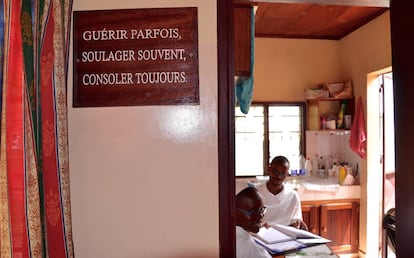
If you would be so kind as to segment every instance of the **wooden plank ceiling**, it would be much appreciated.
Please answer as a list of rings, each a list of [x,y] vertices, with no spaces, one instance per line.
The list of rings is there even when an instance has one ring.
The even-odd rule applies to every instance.
[[[386,7],[349,6],[328,5],[301,3],[277,3],[261,2],[256,4],[257,8],[255,18],[255,33],[256,37],[284,38],[296,38],[325,39],[338,40],[385,12],[389,9]]]

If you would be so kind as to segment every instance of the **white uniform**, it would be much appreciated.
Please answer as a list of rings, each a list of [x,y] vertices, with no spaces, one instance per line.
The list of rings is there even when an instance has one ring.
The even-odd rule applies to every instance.
[[[271,258],[271,256],[264,247],[261,246],[255,243],[253,237],[243,228],[239,226],[236,226],[236,258]]]
[[[298,219],[302,220],[302,213],[300,201],[299,197],[296,191],[286,186],[284,186],[283,190],[279,193],[275,195],[268,190],[266,183],[264,183],[256,186],[258,190],[262,196],[264,205],[268,208],[264,216],[263,221],[271,225],[278,224],[286,225],[290,225],[294,219]]]

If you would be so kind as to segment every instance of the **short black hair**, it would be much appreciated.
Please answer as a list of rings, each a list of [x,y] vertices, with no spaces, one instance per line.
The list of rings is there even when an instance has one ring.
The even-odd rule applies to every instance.
[[[270,164],[275,164],[273,163],[279,164],[283,164],[287,163],[290,164],[289,160],[284,156],[280,156],[282,155],[278,156],[277,156],[273,158]]]
[[[247,198],[251,198],[251,196],[257,195],[259,193],[257,188],[253,186],[249,186],[245,188],[236,195],[236,207],[238,203]]]

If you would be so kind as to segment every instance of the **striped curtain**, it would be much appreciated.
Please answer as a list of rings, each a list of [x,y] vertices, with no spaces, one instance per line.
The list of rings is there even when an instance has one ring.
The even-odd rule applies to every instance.
[[[72,236],[71,221],[67,126],[67,70],[70,23],[72,0],[0,0],[0,96],[0,131],[0,258],[74,257]]]

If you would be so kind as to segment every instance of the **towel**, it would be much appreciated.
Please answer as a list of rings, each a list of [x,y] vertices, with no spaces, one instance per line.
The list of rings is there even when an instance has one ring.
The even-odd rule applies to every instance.
[[[366,142],[367,138],[366,137],[365,120],[362,99],[362,97],[360,96],[357,103],[356,111],[352,125],[351,129],[350,140],[349,139],[350,148],[362,158],[366,158]]]
[[[247,115],[252,102],[253,92],[253,77],[239,77],[236,82],[236,97],[237,101],[239,104],[241,112]]]

